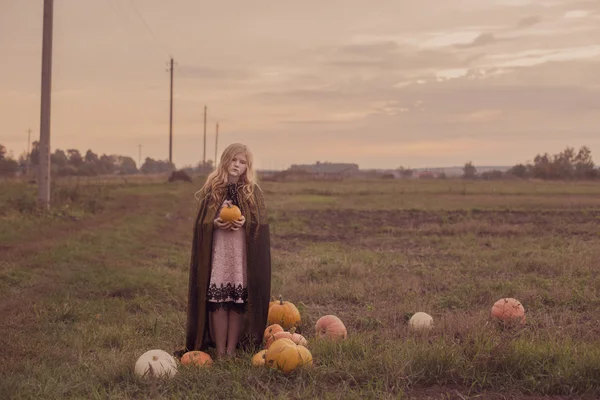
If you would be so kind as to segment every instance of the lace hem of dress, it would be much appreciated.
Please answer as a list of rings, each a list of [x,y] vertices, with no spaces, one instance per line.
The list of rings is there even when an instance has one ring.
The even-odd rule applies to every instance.
[[[209,286],[207,294],[207,298],[209,301],[224,302],[230,301],[237,302],[241,301],[244,302],[248,299],[248,292],[247,288],[242,286],[242,284],[235,285],[231,283],[227,283],[225,286],[222,282],[218,288],[215,283],[214,283]]]
[[[207,308],[209,312],[214,312],[220,309],[223,309],[227,311],[234,311],[239,314],[243,314],[247,311],[248,307],[246,302],[242,303],[230,302],[232,301],[226,302],[221,302],[207,301]]]

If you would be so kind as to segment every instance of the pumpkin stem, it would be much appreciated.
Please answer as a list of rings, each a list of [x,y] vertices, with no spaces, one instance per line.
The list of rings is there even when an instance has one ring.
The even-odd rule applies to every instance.
[[[289,331],[289,333],[294,334],[296,330],[296,328],[294,325]]]
[[[283,305],[283,298],[281,294],[279,295],[280,305]]]

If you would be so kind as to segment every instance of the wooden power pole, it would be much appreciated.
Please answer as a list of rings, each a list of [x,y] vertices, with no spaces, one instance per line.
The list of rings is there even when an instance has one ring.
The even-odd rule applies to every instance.
[[[204,111],[204,135],[203,162],[203,169],[206,168],[206,133],[207,107],[205,104]]]
[[[43,32],[42,55],[41,92],[40,134],[39,159],[38,194],[38,200],[41,206],[48,209],[50,205],[50,186],[51,182],[50,167],[50,145],[51,99],[52,56],[53,13],[53,0],[44,0],[43,11]]]
[[[215,148],[215,152],[214,163],[213,163],[215,170],[217,166],[217,159],[218,149],[217,151],[218,145],[219,126],[219,123],[217,123],[216,125],[216,129]]]
[[[138,146],[139,150],[138,159],[138,169],[141,169],[142,164],[141,163],[142,146],[140,143]]]
[[[170,106],[169,129],[169,163],[172,164],[172,137],[173,115],[173,65],[174,61],[172,57],[170,60]]]
[[[28,131],[28,137],[26,159],[26,176],[28,180],[29,178],[30,173],[31,157],[30,153],[31,135],[32,131],[29,127]]]

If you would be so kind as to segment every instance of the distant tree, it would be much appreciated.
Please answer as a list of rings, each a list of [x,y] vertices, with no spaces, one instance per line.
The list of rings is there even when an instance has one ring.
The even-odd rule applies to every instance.
[[[480,175],[481,179],[486,180],[497,180],[502,179],[504,175],[502,171],[498,170],[489,170],[491,171],[486,171],[481,173]]]
[[[397,170],[400,174],[401,177],[406,178],[410,178],[413,176],[414,172],[413,170],[409,168],[405,168],[402,166],[401,166],[397,168]]]
[[[591,156],[591,150],[586,146],[582,146],[575,157],[574,162],[575,175],[577,178],[584,179],[597,178],[599,174],[597,169],[595,169],[595,166]]]
[[[68,165],[69,161],[64,151],[60,149],[56,149],[52,155],[51,156],[51,163],[57,165],[57,166],[62,168]]]
[[[551,168],[551,179],[573,179],[575,174],[574,166],[575,156],[576,156],[574,148],[568,146],[564,151],[554,155],[552,159]]]
[[[113,158],[104,154],[100,156],[99,160],[96,166],[96,172],[101,175],[105,175],[114,173],[115,169]]]
[[[213,161],[209,159],[209,161],[208,159],[204,165],[204,162],[203,161],[199,161],[196,167],[196,171],[200,173],[210,173],[213,169]]]
[[[39,165],[39,141],[33,141],[32,143],[32,147],[30,157],[32,166],[33,165]]]
[[[148,157],[146,158],[144,163],[140,169],[141,172],[146,174],[153,173],[159,173],[170,172],[174,170],[174,164],[167,161],[163,161],[159,160],[158,161]]]
[[[80,153],[79,150],[75,149],[68,149],[67,152],[69,163],[71,165],[76,168],[79,168],[84,162],[83,158]]]
[[[0,176],[14,176],[17,172],[19,168],[18,161],[14,160],[11,154],[7,154],[7,150],[5,146],[0,144]]]
[[[520,178],[527,178],[530,174],[529,169],[530,169],[527,165],[521,164],[517,164],[507,171],[507,174]]]
[[[577,153],[573,147],[566,147],[563,151],[553,155],[546,153],[536,155],[532,164],[527,165],[521,164],[517,164],[509,170],[509,174],[520,178],[529,177],[548,180],[555,179],[571,180],[574,179],[595,179],[600,177],[600,171],[595,166],[591,156],[591,150],[586,146],[582,146]]]
[[[545,179],[553,179],[554,175],[553,170],[553,164],[551,156],[546,153],[542,155],[536,155],[531,171],[534,178]]]
[[[85,163],[90,164],[96,164],[99,160],[98,156],[91,150],[87,150],[87,151],[84,158]]]
[[[123,174],[135,174],[139,172],[136,165],[135,161],[131,157],[125,156],[113,156],[114,164],[115,168],[114,169],[116,173]]]
[[[473,165],[471,161],[469,161],[464,165],[463,170],[463,178],[466,179],[475,179],[477,175],[477,170],[475,166]]]

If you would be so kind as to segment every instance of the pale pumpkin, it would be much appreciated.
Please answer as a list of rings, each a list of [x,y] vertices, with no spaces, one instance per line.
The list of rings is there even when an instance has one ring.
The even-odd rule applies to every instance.
[[[276,333],[267,339],[265,346],[265,349],[269,349],[272,343],[279,339],[285,338],[289,339],[293,342],[298,345],[306,346],[309,344],[303,335],[295,333],[294,327],[290,332],[283,331]]]
[[[268,350],[261,350],[252,357],[251,362],[253,366],[265,366],[265,359],[267,351]]]
[[[315,334],[317,338],[325,338],[335,340],[341,340],[347,338],[347,330],[345,326],[341,320],[337,316],[333,315],[325,315],[318,319],[315,325]]]
[[[291,340],[283,338],[275,341],[267,351],[265,359],[265,365],[269,368],[275,368],[287,375],[291,373],[298,368],[303,367],[309,367],[313,365],[313,359],[311,353],[306,347],[294,344]]]
[[[267,322],[269,325],[278,324],[285,330],[291,329],[293,327],[297,327],[301,321],[300,313],[294,304],[288,301],[283,301],[283,298],[280,294],[279,301],[271,306],[268,311],[268,317]]]
[[[426,331],[430,330],[433,326],[433,318],[428,314],[424,312],[417,312],[412,316],[408,322],[409,328],[416,331]]]
[[[204,352],[200,351],[191,351],[186,353],[182,356],[180,361],[182,365],[208,366],[212,365],[213,361],[210,355]]]
[[[284,329],[278,324],[271,324],[265,329],[263,337],[263,341],[266,342],[275,334],[280,332],[284,332]]]
[[[220,212],[219,216],[224,222],[228,222],[235,221],[239,220],[242,216],[241,211],[237,206],[231,204],[227,204],[227,206],[223,207]]]
[[[146,352],[140,356],[136,362],[134,369],[135,373],[140,376],[145,377],[149,376],[154,377],[160,377],[164,376],[171,377],[177,373],[177,366],[175,358],[165,351],[158,349],[154,349]]]
[[[502,298],[495,303],[492,308],[491,313],[492,317],[503,322],[518,322],[524,324],[526,320],[525,314],[525,310],[522,304],[517,300],[513,298]]]

